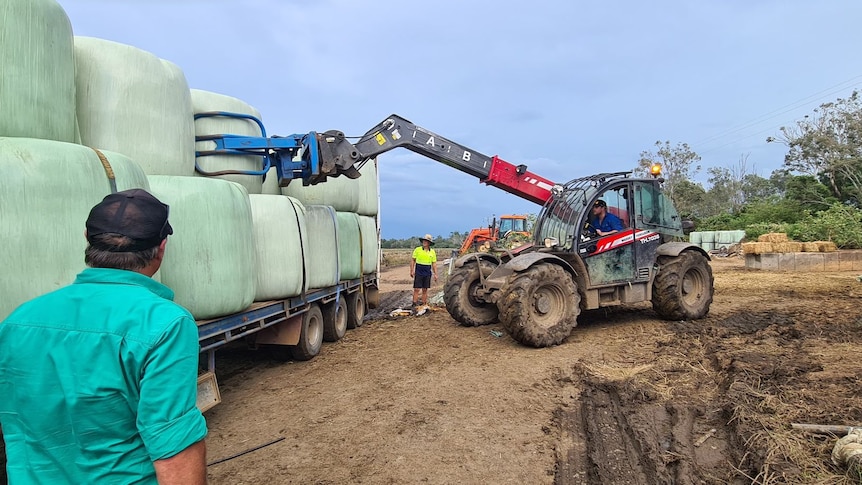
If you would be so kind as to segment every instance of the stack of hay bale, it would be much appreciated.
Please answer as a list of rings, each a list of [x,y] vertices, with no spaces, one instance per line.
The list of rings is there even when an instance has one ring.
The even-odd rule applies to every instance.
[[[789,239],[786,233],[768,233],[759,236],[757,242],[747,242],[742,244],[743,254],[750,254],[787,253],[806,252],[833,252],[837,251],[837,247],[834,242],[826,241],[804,242],[793,241]]]
[[[367,163],[356,181],[343,177],[305,188],[299,180],[282,190],[272,176],[248,175],[202,176],[196,167],[209,172],[261,169],[261,157],[223,156],[196,157],[195,149],[208,150],[207,142],[195,144],[195,135],[237,134],[260,137],[260,126],[243,119],[213,118],[193,119],[196,112],[229,111],[259,116],[258,110],[237,98],[191,89],[181,68],[141,49],[101,39],[74,36],[69,19],[56,0],[6,0],[0,18],[0,108],[0,233],[5,234],[0,283],[0,321],[20,303],[72,282],[84,266],[84,223],[90,208],[107,194],[131,188],[144,188],[171,206],[170,219],[175,232],[169,242],[164,264],[155,278],[175,290],[175,301],[188,309],[197,320],[208,319],[243,311],[255,301],[289,298],[311,289],[377,272],[379,193],[375,160]],[[336,211],[346,213],[341,225]]]

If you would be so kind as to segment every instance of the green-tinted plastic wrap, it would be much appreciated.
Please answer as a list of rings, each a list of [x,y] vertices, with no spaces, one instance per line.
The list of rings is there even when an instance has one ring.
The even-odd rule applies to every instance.
[[[257,280],[255,301],[283,299],[301,294],[304,289],[304,270],[308,249],[304,208],[296,199],[280,195],[272,195],[250,194],[250,200],[254,231],[254,241],[256,257],[256,270]]]
[[[25,301],[73,282],[76,275],[85,268],[84,251],[87,245],[84,236],[85,222],[91,208],[111,192],[111,185],[104,167],[95,151],[87,147],[68,143],[26,138],[0,138],[0,244],[4,248],[0,254],[3,270],[0,274],[0,319],[4,318],[16,307]],[[149,189],[146,177],[140,167],[127,157],[104,150],[103,153],[114,173],[117,190],[136,188]]]
[[[77,111],[81,142],[89,146],[96,146],[126,154],[139,163],[148,175],[194,175],[194,123],[190,92],[183,72],[176,65],[134,47],[104,40],[85,37],[75,37]]]
[[[260,119],[260,112],[243,101],[229,96],[201,90],[191,89],[192,107],[195,115],[206,112],[221,111],[251,115]],[[246,119],[222,117],[205,117],[194,120],[195,136],[226,134],[261,137],[260,127],[255,122]],[[196,157],[198,167],[207,172],[213,172],[227,170],[258,171],[262,170],[263,158],[258,156],[218,155]],[[236,182],[244,186],[249,194],[262,194],[263,175],[248,175],[230,174],[215,177]],[[216,145],[211,141],[195,142],[195,149],[201,151],[214,149]]]
[[[358,216],[362,242],[362,274],[370,274],[376,272],[379,258],[379,238],[376,221],[375,217],[363,216]]]
[[[340,279],[344,280],[360,278],[362,272],[362,242],[360,237],[359,222],[359,215],[349,212],[337,212],[338,226],[338,249],[340,265]]]
[[[197,320],[219,317],[245,310],[254,300],[256,282],[252,216],[248,194],[242,185],[223,180],[194,177],[164,176],[149,176],[152,194],[170,206],[170,221],[175,233],[169,237],[164,260],[160,271],[161,281],[175,291],[175,301],[189,310]]]
[[[75,143],[76,106],[75,101],[75,64],[72,29],[69,19],[58,3],[52,0],[1,0],[0,5],[0,136],[36,138]]]
[[[277,171],[275,167],[271,167],[267,173],[266,177],[262,184],[261,193],[271,195],[281,195],[282,193],[281,187],[278,184],[278,180]]]
[[[315,185],[303,186],[301,180],[295,179],[286,187],[282,189],[282,194],[297,198],[306,206],[315,205],[325,205],[332,206],[336,211],[357,212],[359,205],[359,190],[361,186],[359,179],[350,179],[344,176],[328,177],[326,181]]]
[[[366,216],[376,216],[379,211],[379,188],[378,181],[377,160],[373,159],[366,162],[359,171],[363,175],[355,181],[359,182],[358,195],[357,213]]]
[[[308,238],[308,254],[306,271],[308,280],[308,289],[324,288],[336,284],[339,278],[338,224],[336,212],[331,206],[311,205],[305,205],[305,212],[306,226]]]

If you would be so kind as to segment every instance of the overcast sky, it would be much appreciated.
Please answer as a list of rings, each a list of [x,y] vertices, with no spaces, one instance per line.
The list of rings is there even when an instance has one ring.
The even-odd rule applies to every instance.
[[[99,37],[143,48],[182,67],[191,86],[241,98],[260,110],[269,133],[285,134],[336,129],[359,136],[392,112],[486,155],[496,155],[560,183],[598,171],[620,171],[635,168],[640,151],[651,149],[655,141],[688,142],[703,158],[703,166],[732,166],[743,154],[762,177],[781,166],[785,148],[764,140],[825,102],[847,95],[862,84],[862,66],[860,62],[862,2],[855,0],[594,1],[439,0],[430,2],[343,0],[300,1],[296,0],[59,0],[69,14],[75,34]],[[380,156],[382,204],[381,221],[383,238],[447,234],[486,224],[494,213],[538,213],[539,207],[431,160],[401,149]]]

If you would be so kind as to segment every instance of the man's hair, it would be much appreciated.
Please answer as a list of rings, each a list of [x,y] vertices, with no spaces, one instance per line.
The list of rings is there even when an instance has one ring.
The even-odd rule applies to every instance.
[[[95,268],[107,268],[134,271],[141,270],[151,263],[158,256],[159,245],[144,250],[127,252],[111,251],[94,247],[92,243],[104,247],[111,246],[119,249],[136,243],[133,239],[116,233],[105,233],[88,237],[91,242],[85,251],[85,263],[89,266]]]

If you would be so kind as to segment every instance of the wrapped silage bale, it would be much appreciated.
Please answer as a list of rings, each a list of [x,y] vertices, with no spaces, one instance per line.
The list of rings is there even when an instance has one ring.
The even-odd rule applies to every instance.
[[[305,205],[325,205],[332,206],[336,211],[351,212],[357,212],[360,200],[359,193],[361,186],[358,179],[351,179],[342,175],[337,177],[327,177],[326,181],[313,185],[303,186],[301,179],[295,179],[286,187],[281,190],[283,194],[297,198]]]
[[[221,111],[251,115],[261,119],[259,111],[245,102],[233,97],[207,91],[191,89],[192,108],[195,115],[206,112]],[[194,120],[195,136],[227,134],[258,137],[262,135],[259,125],[248,119],[221,117],[207,117]],[[214,172],[226,170],[261,171],[263,164],[263,158],[259,156],[217,155],[196,157],[197,166],[206,172]],[[248,175],[230,174],[215,177],[235,182],[244,186],[249,194],[262,194],[263,175]],[[211,150],[215,148],[215,142],[209,141],[195,142],[195,151]]]
[[[337,284],[339,276],[338,225],[336,212],[331,206],[317,205],[305,205],[305,212],[306,227],[308,238],[308,253],[306,274],[308,279],[307,289],[323,288]]]
[[[362,274],[370,274],[376,272],[377,269],[379,249],[379,239],[375,217],[363,216],[358,216],[362,242]]]
[[[0,136],[36,138],[75,143],[75,64],[72,29],[69,19],[60,5],[55,0],[3,0],[0,4],[0,115]]]
[[[175,301],[190,311],[196,319],[207,319],[239,312],[247,308],[254,301],[256,280],[252,217],[248,193],[241,185],[224,180],[193,177],[165,176],[149,176],[152,194],[170,206],[170,221],[175,233],[169,237],[164,259],[160,271],[161,281],[175,292]]]
[[[358,189],[359,199],[356,212],[361,215],[368,216],[374,216],[378,214],[379,210],[379,190],[377,164],[376,158],[366,162],[359,170],[361,175],[356,181],[359,185]]]
[[[359,278],[362,274],[362,240],[360,236],[359,216],[355,213],[349,212],[337,212],[338,224],[338,248],[340,264],[340,279],[346,280]]]
[[[105,40],[86,37],[75,37],[75,46],[78,124],[82,144],[96,146],[125,153],[141,165],[148,175],[194,175],[194,123],[190,93],[186,79],[179,67],[152,54],[134,47]]]
[[[262,184],[261,192],[262,194],[277,195],[281,195],[282,193],[281,187],[278,184],[278,177],[276,168],[273,165],[268,171],[264,180]]]
[[[80,145],[45,140],[21,138],[0,138],[0,244],[4,248],[0,255],[0,296],[0,320],[6,317],[15,307],[32,298],[72,283],[76,275],[85,268],[84,251],[87,245],[84,235],[85,223],[91,208],[112,191],[108,173],[95,150]],[[109,151],[102,152],[115,178],[116,191],[137,188],[149,189],[147,178],[140,167],[129,158]]]
[[[256,273],[257,279],[255,301],[263,301],[288,298],[299,295],[305,290],[303,268],[307,265],[308,244],[304,208],[296,199],[280,195],[251,194],[249,195],[254,232],[254,244],[256,256]]]

